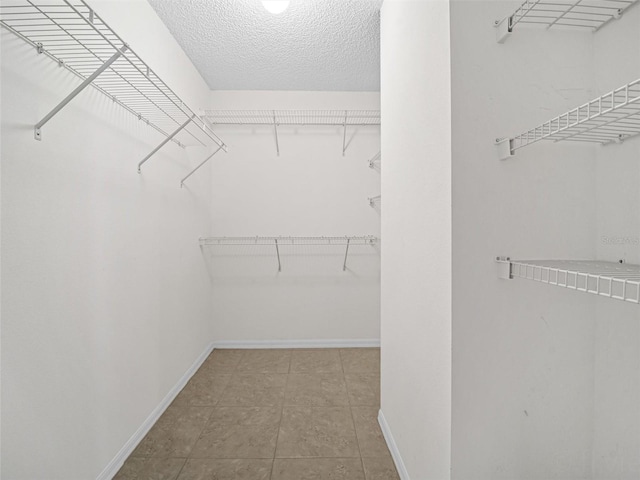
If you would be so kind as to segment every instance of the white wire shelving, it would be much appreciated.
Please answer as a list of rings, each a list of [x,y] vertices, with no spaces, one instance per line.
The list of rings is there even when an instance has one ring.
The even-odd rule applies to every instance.
[[[70,102],[73,98],[90,85],[98,90],[165,137],[164,141],[138,164],[138,169],[165,144],[172,141],[182,147],[196,145],[207,146],[213,142],[226,151],[224,143],[196,113],[183,102],[180,98],[126,43],[118,34],[114,32],[90,6],[82,0],[3,0],[0,6],[0,24],[32,46],[38,54],[45,55],[72,73],[82,82],[48,114],[35,125],[34,132],[36,140],[42,139],[42,127]]]
[[[253,237],[200,237],[200,244],[201,248],[206,247],[261,246],[269,246],[274,247],[278,263],[278,272],[282,271],[281,254],[281,247],[304,246],[344,246],[345,248],[343,267],[342,270],[346,270],[349,251],[349,247],[358,245],[365,246],[374,246],[378,244],[379,240],[377,236],[350,236],[304,237],[282,236],[273,237],[265,236],[257,236]]]
[[[573,260],[512,260],[507,257],[497,257],[498,269],[498,277],[508,279],[521,278],[535,281],[632,303],[640,304],[640,265],[599,261]]]
[[[528,131],[514,137],[497,140],[500,158],[505,159],[514,155],[516,150],[542,140],[589,142],[603,144],[622,141],[630,137],[640,134],[640,78],[630,83],[552,119]]]
[[[343,143],[342,154],[344,155],[347,148],[347,127],[367,127],[380,125],[380,111],[374,110],[207,110],[204,117],[211,126],[224,125],[273,126],[277,153],[280,154],[278,131],[278,126],[334,126],[343,128]]]
[[[503,43],[518,24],[529,24],[543,26],[547,28],[566,28],[570,29],[596,31],[612,20],[620,17],[624,11],[639,0],[526,0],[509,16],[500,21],[495,21],[497,42]]]

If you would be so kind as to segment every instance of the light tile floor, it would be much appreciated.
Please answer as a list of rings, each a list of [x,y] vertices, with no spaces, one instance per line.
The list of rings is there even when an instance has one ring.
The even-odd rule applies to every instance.
[[[396,480],[398,476],[377,422],[380,392],[379,379],[380,351],[372,348],[352,349],[214,350],[128,459],[114,480]]]

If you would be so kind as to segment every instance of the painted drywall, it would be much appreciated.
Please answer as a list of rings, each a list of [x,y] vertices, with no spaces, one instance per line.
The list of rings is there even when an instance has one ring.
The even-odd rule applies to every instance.
[[[187,188],[179,189],[179,181],[208,150],[201,147],[185,151],[171,143],[148,162],[139,176],[135,165],[163,138],[94,89],[87,89],[45,126],[41,143],[33,140],[33,125],[79,83],[76,78],[3,29],[2,34],[2,239],[2,478],[31,480],[38,479],[83,480],[96,478],[209,344],[212,336],[208,275],[196,239],[211,226],[209,172],[191,178]],[[92,2],[98,12],[141,56],[150,52],[148,63],[159,72],[167,73],[167,83],[180,93],[196,99],[208,96],[204,83],[146,2]]]
[[[381,11],[381,33],[382,179],[383,210],[382,219],[381,342],[381,411],[397,447],[409,478],[425,480],[450,478],[451,383],[451,120],[449,26],[449,1],[385,1]]]
[[[347,131],[348,148],[342,157],[343,131],[342,127],[278,127],[278,138],[280,153],[278,157],[273,127],[217,126],[216,131],[230,147],[224,162],[212,162],[212,236],[339,236],[380,235],[380,211],[370,207],[367,198],[380,194],[380,173],[369,168],[368,160],[380,151],[380,130],[378,126],[351,128]],[[250,341],[334,340],[379,339],[380,266],[379,249],[368,246],[350,246],[346,272],[342,270],[345,253],[345,247],[280,247],[282,271],[278,271],[275,245],[263,247],[203,247],[211,278],[215,341],[227,342]],[[238,110],[283,109],[308,110],[379,110],[379,95],[371,93],[315,92],[235,92],[213,91],[210,108]]]
[[[597,298],[596,311],[595,384],[594,415],[593,477],[613,480],[640,478],[640,357],[640,310],[637,305],[625,304]],[[610,261],[622,260],[640,265],[640,191],[638,187],[640,180],[640,138],[636,137],[623,143],[596,148],[597,168],[596,182],[597,210],[597,251],[599,259]],[[640,5],[634,5],[618,20],[611,23],[594,35],[594,76],[598,96],[640,78]]]
[[[559,258],[594,259],[596,254],[596,155],[592,145],[538,143],[518,151],[512,159],[499,161],[493,139],[521,133],[594,97],[592,34],[521,27],[503,44],[496,43],[493,22],[509,15],[521,2],[452,0],[453,198],[453,374],[452,479],[592,479],[591,462],[593,441],[595,312],[596,297],[523,280],[498,280],[493,259],[498,255],[527,259]]]

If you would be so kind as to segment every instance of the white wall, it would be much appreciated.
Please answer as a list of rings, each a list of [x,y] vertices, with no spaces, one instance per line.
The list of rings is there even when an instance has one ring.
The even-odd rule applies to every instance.
[[[640,361],[640,312],[638,306],[598,298],[596,309],[595,395],[594,408],[593,478],[631,479],[640,477]],[[599,259],[611,261],[622,259],[630,263],[640,264],[640,191],[638,187],[640,180],[640,137],[626,140],[622,145],[611,145],[596,149],[597,163],[597,247]],[[628,10],[619,20],[609,24],[594,36],[594,76],[599,95],[640,78],[640,9],[637,5]]]
[[[346,156],[342,156],[343,129],[332,127],[278,127],[280,156],[277,156],[273,127],[221,126],[215,129],[230,147],[224,162],[212,161],[212,226],[210,234],[214,236],[315,236],[380,235],[380,213],[369,206],[367,199],[380,193],[380,174],[369,168],[368,160],[380,150],[380,127],[348,128]],[[344,247],[281,247],[282,271],[278,272],[275,247],[204,247],[203,252],[209,263],[212,286],[213,314],[216,341],[229,342],[319,340],[379,340],[379,251],[373,248],[351,246],[349,252],[347,271],[343,272]],[[212,109],[253,110],[259,109],[342,110],[379,109],[379,93],[305,92],[236,92],[212,91],[211,104]]]
[[[186,152],[171,143],[148,162],[139,176],[135,165],[163,138],[94,89],[87,89],[43,128],[43,141],[33,140],[33,125],[79,83],[76,78],[3,29],[2,44],[2,478],[81,480],[96,478],[210,342],[212,337],[208,276],[196,239],[210,228],[210,183],[206,169],[190,179],[187,189],[179,189],[179,181],[208,150],[199,147]],[[205,85],[146,2],[93,2],[97,11],[179,93],[193,101],[208,95]]]
[[[451,381],[451,121],[449,27],[449,1],[394,1],[386,0],[381,10],[381,69],[382,137],[382,192],[385,202],[382,214],[382,297],[381,301],[382,385],[381,410],[400,453],[409,478],[418,480],[447,479],[450,471]]]
[[[634,193],[601,177],[619,154],[630,161],[631,144],[602,148],[572,144],[540,143],[518,151],[514,158],[500,162],[491,143],[495,137],[518,134],[604,92],[601,71],[630,69],[616,53],[609,65],[597,61],[597,42],[615,23],[595,34],[520,28],[502,45],[496,44],[492,23],[514,10],[520,2],[454,1],[452,5],[454,236],[453,315],[453,403],[452,478],[525,479],[631,478],[637,475],[637,466],[628,467],[637,457],[637,309],[532,282],[497,280],[492,260],[497,254],[517,258],[607,258],[598,242],[606,230],[603,209],[624,205],[625,217],[610,234],[623,235],[637,224],[637,164],[632,170],[614,169],[615,174],[630,175]],[[600,459],[592,470],[592,459],[605,454],[627,462],[626,477]],[[612,335],[607,329],[612,322],[625,324],[630,338],[619,343],[622,331]],[[628,386],[635,372],[630,394],[614,401]],[[626,362],[623,375],[613,367]],[[621,346],[625,353],[612,355]],[[634,40],[627,32],[627,42]]]

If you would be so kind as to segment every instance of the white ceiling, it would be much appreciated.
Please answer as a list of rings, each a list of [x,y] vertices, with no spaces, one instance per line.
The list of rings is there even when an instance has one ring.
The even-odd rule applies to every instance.
[[[212,89],[217,90],[297,90],[320,91],[380,91],[379,35],[380,31],[379,12],[383,0],[292,0],[288,10],[278,15],[269,14],[259,0],[148,0]]]

